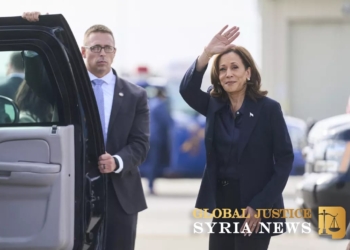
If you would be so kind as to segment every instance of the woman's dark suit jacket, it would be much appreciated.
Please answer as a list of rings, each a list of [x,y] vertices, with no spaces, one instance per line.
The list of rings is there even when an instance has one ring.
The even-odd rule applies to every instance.
[[[255,209],[266,208],[284,209],[282,194],[286,184],[291,170],[294,157],[292,145],[284,118],[279,103],[267,97],[263,97],[256,102],[246,96],[245,101],[244,114],[242,118],[241,131],[238,146],[238,175],[240,182],[241,202],[242,208],[249,206]],[[206,153],[206,164],[196,204],[196,208],[201,209],[208,208],[211,212],[216,206],[217,164],[215,152],[213,146],[214,122],[216,118],[216,112],[225,105],[225,102],[211,96],[200,89],[204,73],[206,68],[201,72],[196,71],[196,60],[186,73],[182,80],[180,87],[180,92],[185,101],[194,109],[206,117],[205,141]],[[276,222],[285,222],[285,218],[276,220],[265,220]]]

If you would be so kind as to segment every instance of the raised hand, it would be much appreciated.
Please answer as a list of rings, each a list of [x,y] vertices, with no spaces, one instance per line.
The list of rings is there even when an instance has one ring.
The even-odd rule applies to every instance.
[[[228,25],[227,25],[221,29],[220,32],[215,35],[207,46],[206,45],[205,52],[206,52],[208,57],[210,58],[212,56],[216,54],[219,54],[235,46],[231,43],[239,36],[239,28],[235,26],[225,31],[228,27]]]
[[[213,37],[209,44],[205,47],[203,52],[200,56],[197,61],[196,70],[198,71],[202,71],[208,63],[211,57],[216,54],[219,54],[228,50],[234,47],[235,46],[231,43],[240,35],[239,28],[235,26],[225,31],[228,27],[228,25],[226,25]]]
[[[23,19],[25,19],[30,22],[35,22],[39,21],[39,16],[42,14],[39,12],[24,12],[22,16]]]

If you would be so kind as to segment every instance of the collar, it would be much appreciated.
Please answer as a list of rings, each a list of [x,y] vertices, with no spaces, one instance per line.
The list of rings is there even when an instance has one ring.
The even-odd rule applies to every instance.
[[[99,78],[91,73],[91,72],[88,71],[89,77],[90,77],[90,81],[92,81],[96,79],[100,79],[104,81],[105,83],[110,84],[114,84],[115,82],[115,76],[112,69],[111,68],[110,72],[101,78]]]
[[[8,75],[8,78],[17,77],[24,79],[24,75],[25,77],[24,73],[12,73]]]
[[[245,107],[247,102],[249,98],[247,95],[246,95],[241,106],[239,110],[236,111],[238,112],[242,115],[244,115],[245,111]],[[225,109],[229,111],[231,113],[232,113],[231,108],[231,104],[229,98],[226,102],[225,108],[223,110]]]
[[[247,100],[249,97],[246,95],[240,108],[238,111],[240,114],[244,115],[245,111],[245,108]]]

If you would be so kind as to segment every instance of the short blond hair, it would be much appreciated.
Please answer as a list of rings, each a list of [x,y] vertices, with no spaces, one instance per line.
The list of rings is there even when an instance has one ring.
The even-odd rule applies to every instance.
[[[84,35],[84,45],[86,45],[86,42],[91,33],[106,33],[111,35],[113,39],[113,41],[115,41],[113,33],[107,26],[99,24],[96,24],[87,29]]]

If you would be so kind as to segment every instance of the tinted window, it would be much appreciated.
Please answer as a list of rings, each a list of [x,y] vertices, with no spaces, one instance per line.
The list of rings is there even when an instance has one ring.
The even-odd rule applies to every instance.
[[[346,130],[341,132],[336,136],[336,139],[340,140],[349,141],[350,141],[350,130]]]
[[[8,123],[20,125],[27,124],[48,124],[58,121],[56,99],[53,94],[51,83],[48,79],[46,70],[40,56],[36,53],[32,51],[0,51],[0,98],[8,100],[2,102],[0,109],[0,121],[0,125]]]

